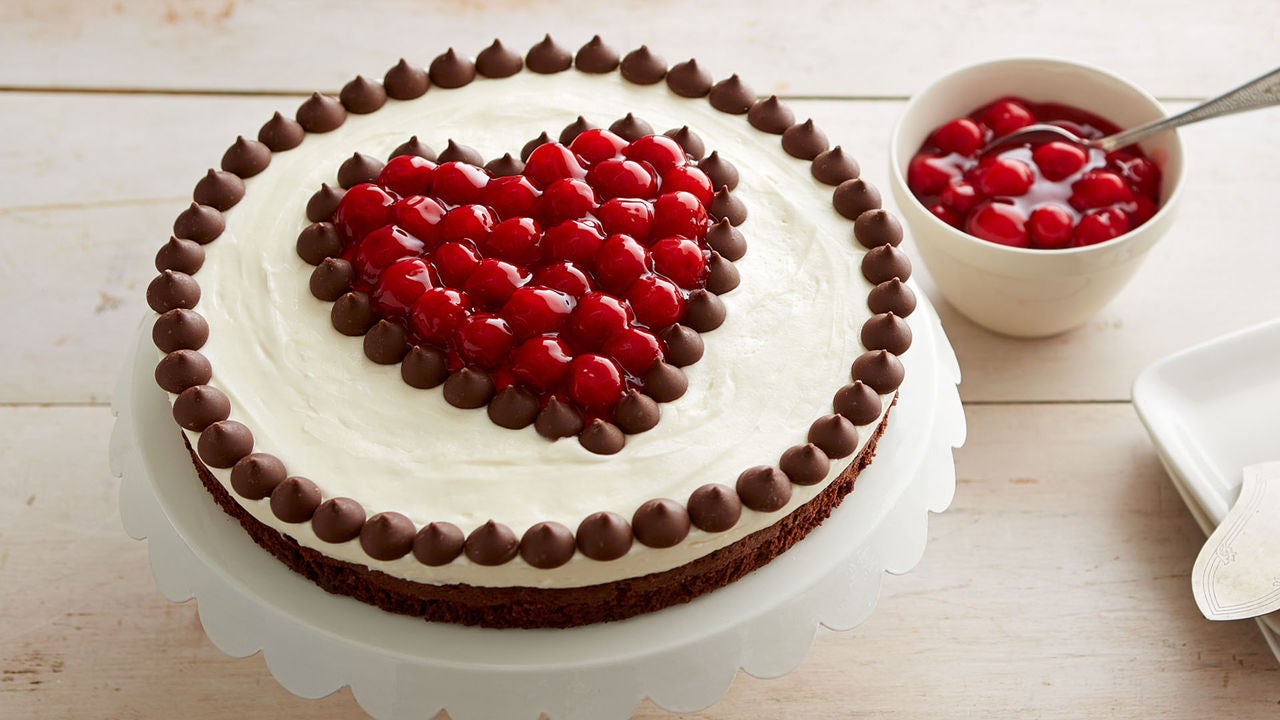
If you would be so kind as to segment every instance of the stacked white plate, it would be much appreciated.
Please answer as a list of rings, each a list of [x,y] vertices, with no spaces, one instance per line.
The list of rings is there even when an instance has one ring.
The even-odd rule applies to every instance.
[[[1261,462],[1280,460],[1280,319],[1240,331],[1171,355],[1144,370],[1133,385],[1133,403],[1148,430],[1173,483],[1207,536],[1222,521],[1240,493],[1243,467]],[[1269,646],[1280,660],[1280,612],[1257,619]]]

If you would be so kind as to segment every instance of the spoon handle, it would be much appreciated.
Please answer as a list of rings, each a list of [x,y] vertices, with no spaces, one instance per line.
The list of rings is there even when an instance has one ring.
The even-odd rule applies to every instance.
[[[1178,114],[1142,125],[1098,140],[1093,145],[1107,152],[1129,145],[1152,134],[1207,119],[1280,104],[1280,69],[1276,69],[1235,89]]]

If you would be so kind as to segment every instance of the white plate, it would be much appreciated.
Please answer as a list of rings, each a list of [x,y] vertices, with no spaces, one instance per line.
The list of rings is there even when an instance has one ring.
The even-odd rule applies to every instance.
[[[1221,522],[1238,497],[1243,466],[1280,459],[1280,319],[1258,325],[1173,354],[1146,368],[1135,381],[1132,392],[1134,406],[1153,440],[1162,461],[1201,527],[1208,533]],[[1265,633],[1280,634],[1280,612],[1259,619]],[[1274,634],[1267,640],[1280,659],[1280,644]]]
[[[921,363],[910,369],[893,419],[880,441],[878,459],[858,477],[857,488],[824,523],[784,555],[737,582],[684,605],[619,622],[562,630],[493,630],[427,623],[326,593],[262,552],[212,501],[196,479],[162,393],[153,383],[149,332],[140,332],[137,359],[124,373],[115,398],[118,415],[111,447],[112,470],[122,477],[120,510],[126,530],[136,538],[148,537],[153,575],[161,590],[174,602],[198,597],[200,617],[209,638],[226,653],[243,657],[262,650],[272,674],[289,690],[304,697],[320,697],[348,684],[362,707],[375,717],[396,720],[430,719],[443,707],[457,720],[537,717],[542,711],[555,720],[604,720],[629,717],[643,697],[675,712],[698,710],[714,702],[728,687],[739,667],[756,676],[780,676],[800,664],[820,623],[835,630],[856,627],[875,607],[883,572],[908,572],[924,553],[929,512],[942,512],[956,488],[952,449],[964,443],[965,423],[957,389],[959,367],[933,310],[921,294],[912,353]]]

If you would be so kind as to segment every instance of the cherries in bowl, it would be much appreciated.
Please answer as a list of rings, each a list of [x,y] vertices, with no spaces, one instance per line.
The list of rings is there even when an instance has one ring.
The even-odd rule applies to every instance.
[[[1084,139],[1096,139],[1118,132],[1121,128],[1093,113],[1059,103],[1038,103],[1016,97],[1002,97],[937,127],[907,164],[908,189],[939,219],[971,235],[997,244],[1044,249],[1090,246],[1119,236],[1152,218],[1158,208],[1162,172],[1139,146],[1131,146],[1108,153],[1064,141],[1013,142],[1014,132],[1033,124],[1057,125]],[[987,147],[995,140],[1010,139],[1008,143]]]
[[[981,153],[988,142],[1034,122],[1059,124],[1089,139],[1166,115],[1159,103],[1138,87],[1105,71],[1078,63],[1048,59],[1010,59],[979,64],[946,75],[913,97],[894,131],[891,147],[893,193],[921,256],[939,291],[955,308],[979,324],[1002,334],[1025,337],[1051,336],[1083,324],[1116,295],[1169,226],[1182,183],[1182,149],[1176,132],[1168,132],[1110,154],[1061,142],[1012,145]]]

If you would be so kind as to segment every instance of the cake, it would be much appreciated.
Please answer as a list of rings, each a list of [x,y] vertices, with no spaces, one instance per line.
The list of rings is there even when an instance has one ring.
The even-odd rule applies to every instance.
[[[326,590],[426,620],[496,627],[563,627],[617,620],[679,604],[732,582],[784,552],[832,513],[870,462],[903,380],[915,303],[900,228],[849,154],[775,97],[759,99],[736,74],[716,82],[695,59],[669,66],[644,47],[622,55],[596,38],[572,54],[547,37],[522,56],[496,41],[472,59],[450,49],[423,68],[401,60],[379,81],[357,76],[336,97],[313,93],[292,115],[276,113],[253,138],[239,137],[202,180],[155,258],[159,274],[146,290],[159,357],[154,378],[167,394],[200,482],[256,543]]]

